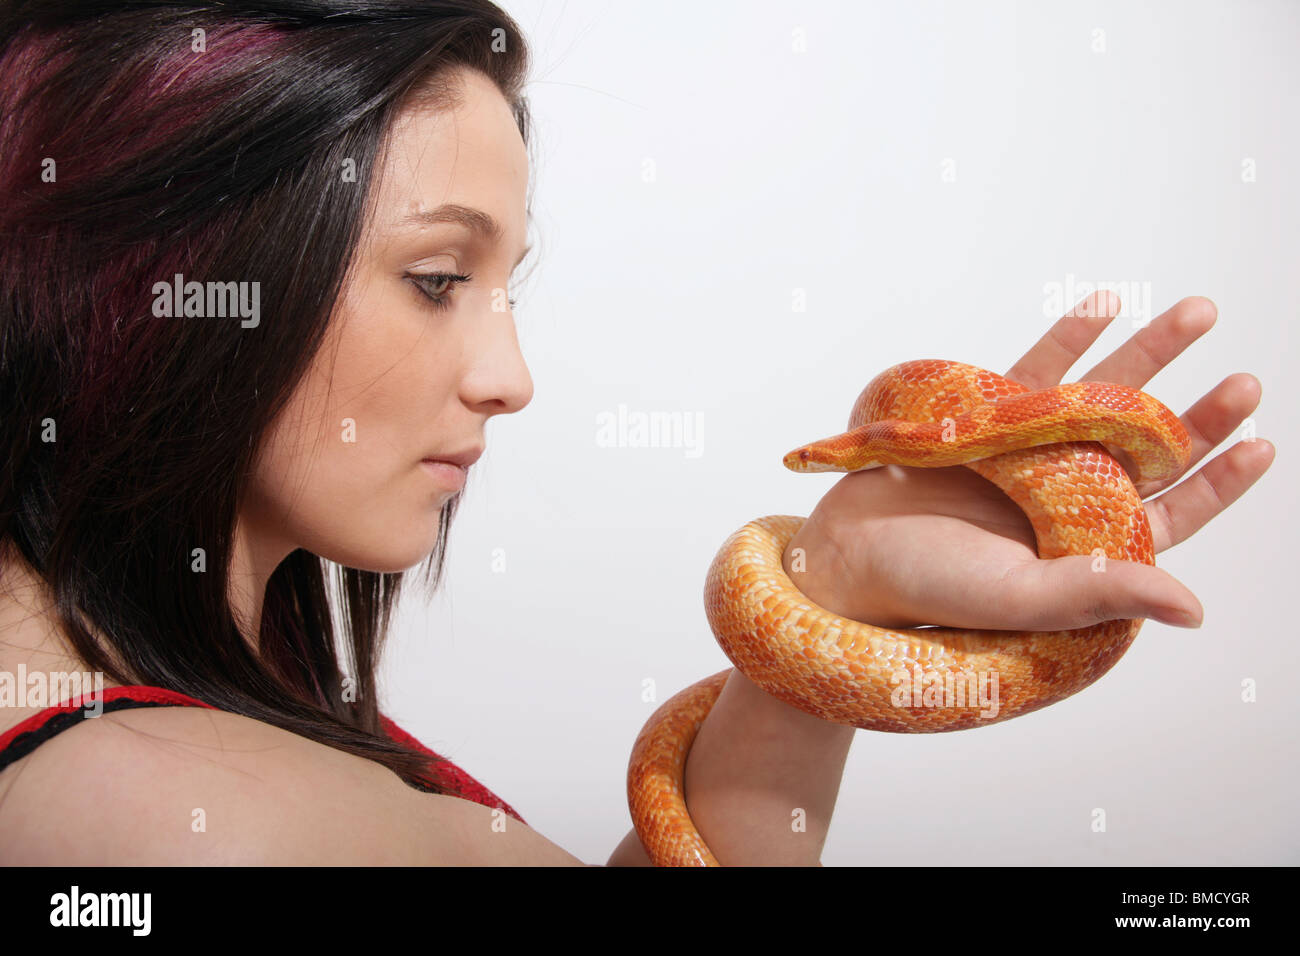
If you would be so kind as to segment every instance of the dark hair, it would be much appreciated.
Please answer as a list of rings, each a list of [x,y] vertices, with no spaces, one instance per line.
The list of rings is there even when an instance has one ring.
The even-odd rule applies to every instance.
[[[449,793],[423,757],[385,736],[376,699],[375,667],[403,576],[343,568],[298,548],[286,558],[268,581],[256,653],[240,634],[227,599],[228,572],[237,513],[262,437],[317,352],[363,225],[374,166],[397,111],[416,94],[443,106],[455,97],[445,71],[463,65],[486,73],[505,95],[527,144],[527,45],[516,22],[487,0],[197,0],[190,2],[22,0],[0,3],[0,409],[0,546],[19,555],[47,585],[63,631],[86,665],[120,683],[156,684],[385,765],[419,789]],[[260,324],[155,317],[152,287],[176,274],[260,282]],[[342,603],[338,615],[356,694],[347,702],[327,590],[331,573]],[[430,588],[440,582],[454,497],[443,509],[439,538],[425,569]],[[99,648],[86,622],[102,634],[122,666]],[[206,574],[190,568],[195,548],[206,551]]]

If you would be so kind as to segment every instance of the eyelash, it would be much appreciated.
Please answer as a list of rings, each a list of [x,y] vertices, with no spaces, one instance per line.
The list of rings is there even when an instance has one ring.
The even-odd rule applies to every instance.
[[[450,307],[450,292],[455,285],[468,281],[472,278],[472,274],[460,274],[440,272],[427,274],[408,274],[419,290],[430,302],[436,309],[446,309]],[[448,285],[444,291],[436,295],[429,291],[425,285],[426,281],[436,286],[446,281]],[[512,309],[516,306],[517,300],[511,297],[508,301]]]

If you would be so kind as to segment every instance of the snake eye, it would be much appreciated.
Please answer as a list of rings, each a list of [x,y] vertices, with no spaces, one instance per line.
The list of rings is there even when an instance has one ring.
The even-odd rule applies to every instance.
[[[807,449],[803,449],[799,452],[801,461],[807,461],[809,457],[809,452]]]

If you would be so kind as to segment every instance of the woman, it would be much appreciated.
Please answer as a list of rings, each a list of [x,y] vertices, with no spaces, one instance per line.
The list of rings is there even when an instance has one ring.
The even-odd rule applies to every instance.
[[[529,175],[525,40],[509,17],[486,2],[39,3],[9,3],[0,26],[0,147],[5,205],[0,214],[0,391],[8,465],[0,483],[0,674],[103,671],[108,712],[90,721],[29,698],[0,709],[0,733],[11,747],[0,771],[0,863],[325,863],[580,864],[523,822],[510,806],[459,769],[433,758],[379,712],[373,672],[403,572],[427,557],[436,584],[454,509],[491,417],[525,407],[533,386],[518,348],[507,288],[525,250]],[[792,576],[809,597],[835,612],[874,622],[1055,629],[1124,616],[1195,626],[1201,612],[1194,596],[1161,569],[1118,563],[1102,583],[1086,558],[1036,561],[1032,530],[1015,506],[971,472],[890,469],[846,476],[823,500],[790,547],[836,557]],[[690,753],[688,802],[695,824],[723,863],[817,863],[853,732],[797,712],[733,672]],[[1240,444],[1148,506],[1159,551],[1187,537],[1243,492],[1270,464],[1271,445]],[[1212,302],[1186,298],[1086,376],[1140,386],[1214,322]],[[1102,296],[1066,315],[1009,373],[1034,387],[1056,383],[1118,310]],[[1259,383],[1245,374],[1226,379],[1186,414],[1196,462],[1226,437],[1259,401]],[[631,832],[607,862],[640,866],[648,857]],[[789,807],[806,808],[807,833],[791,834]],[[965,556],[960,566],[936,561],[937,541]]]

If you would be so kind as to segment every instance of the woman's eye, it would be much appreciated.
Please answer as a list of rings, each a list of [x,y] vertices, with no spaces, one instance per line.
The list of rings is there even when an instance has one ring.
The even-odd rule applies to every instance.
[[[440,308],[447,308],[450,304],[449,291],[454,284],[469,281],[473,276],[450,273],[434,273],[430,274],[407,274],[424,296],[431,301],[434,306]]]

